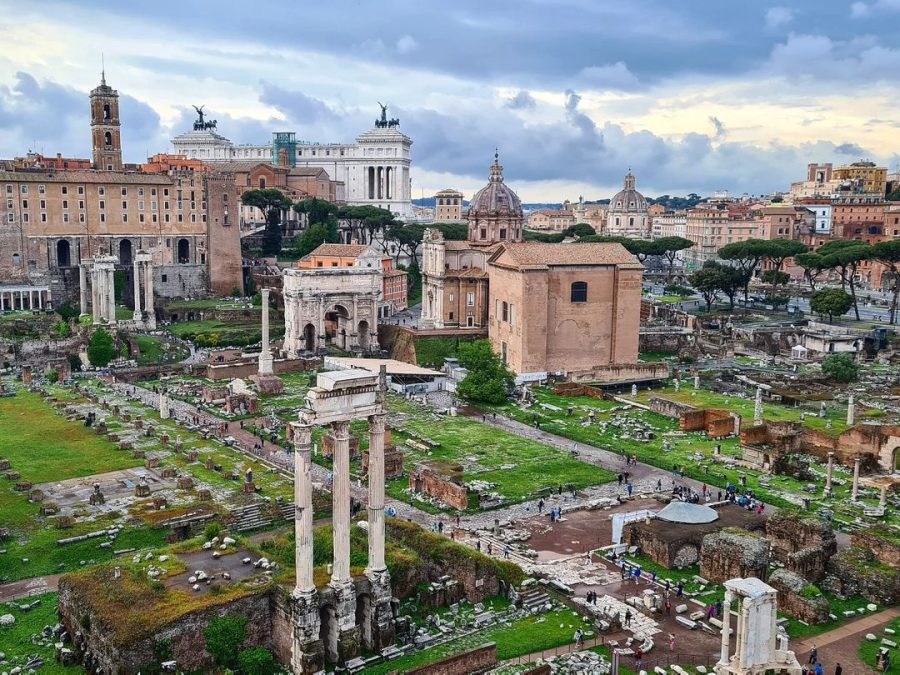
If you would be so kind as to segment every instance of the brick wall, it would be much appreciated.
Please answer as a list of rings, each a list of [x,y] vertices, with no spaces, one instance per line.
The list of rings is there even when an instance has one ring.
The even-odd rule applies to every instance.
[[[490,643],[474,649],[454,656],[448,657],[436,662],[406,671],[407,675],[465,675],[481,673],[487,671],[497,662],[496,649],[496,643]]]

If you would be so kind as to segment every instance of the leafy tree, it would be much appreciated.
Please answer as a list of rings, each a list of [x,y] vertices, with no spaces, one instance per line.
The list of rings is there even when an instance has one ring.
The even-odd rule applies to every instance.
[[[338,239],[335,232],[333,237],[326,223],[315,223],[307,227],[307,229],[297,236],[296,241],[297,251],[300,257],[306,256],[323,243],[328,242],[336,242]]]
[[[336,205],[326,200],[315,198],[310,198],[299,201],[293,205],[294,212],[307,215],[307,220],[308,224],[319,223],[325,222],[328,216],[335,215],[340,211]]]
[[[580,238],[587,236],[591,236],[596,234],[595,229],[590,224],[581,222],[583,223],[577,223],[566,229],[565,234],[569,236],[574,236]]]
[[[786,285],[790,280],[790,275],[786,273],[772,269],[773,270],[768,270],[763,273],[760,278],[763,283],[771,284],[773,289],[778,285]]]
[[[765,259],[769,261],[773,266],[773,271],[777,273],[771,277],[772,281],[768,282],[772,284],[771,294],[774,296],[778,285],[786,285],[790,280],[790,276],[780,274],[785,261],[789,258],[802,254],[807,253],[808,249],[805,245],[798,241],[787,239],[777,239],[766,242],[762,248]]]
[[[811,252],[795,255],[794,262],[804,269],[804,276],[808,283],[811,291],[815,291],[815,283],[820,275],[824,272],[826,268],[822,259],[822,256],[817,253]]]
[[[240,672],[244,675],[272,675],[278,671],[279,667],[271,651],[262,647],[255,647],[241,651],[238,657],[238,665]]]
[[[464,222],[451,222],[447,223],[436,223],[431,226],[441,231],[446,241],[447,240],[464,241],[468,239],[468,224]]]
[[[693,295],[693,290],[682,285],[678,284],[667,284],[664,288],[665,293],[682,297],[688,297]]]
[[[690,282],[693,287],[700,292],[707,306],[707,311],[711,311],[712,305],[724,282],[721,266],[707,264],[699,270],[693,273],[690,278]]]
[[[69,324],[65,321],[59,321],[54,324],[54,329],[60,338],[65,338],[71,336],[71,328]]]
[[[528,230],[525,230],[523,234],[524,241],[537,241],[545,243],[558,243],[562,242],[566,235],[565,232],[553,233],[541,233]],[[593,236],[581,238],[581,242],[587,242],[594,241],[595,237]]]
[[[871,258],[873,254],[872,246],[865,242],[857,240],[832,240],[821,246],[817,252],[822,258],[825,268],[837,270],[840,275],[843,289],[849,288],[856,320],[860,319],[856,294],[856,284],[855,280],[859,264],[863,261]]]
[[[206,650],[213,658],[216,664],[223,668],[234,669],[238,664],[238,652],[246,637],[246,626],[248,619],[239,617],[225,616],[212,619],[208,624],[204,632],[206,643]]]
[[[661,249],[660,255],[668,261],[668,267],[667,280],[671,280],[673,275],[674,265],[678,252],[685,250],[695,245],[691,240],[677,236],[671,236],[669,237],[662,237],[655,242]]]
[[[840,383],[847,383],[855,381],[858,377],[859,368],[853,356],[848,353],[837,353],[835,354],[830,354],[823,360],[821,368],[823,373],[833,380]]]
[[[478,340],[468,343],[460,343],[458,353],[460,364],[470,371],[457,387],[457,392],[463,399],[475,403],[500,404],[505,401],[507,392],[514,385],[514,376],[493,350],[490,342],[486,340]]]
[[[853,300],[851,296],[841,289],[831,288],[824,288],[813,293],[810,299],[810,307],[813,312],[822,315],[828,315],[830,324],[833,321],[833,316],[843,316],[853,305]]]
[[[344,206],[337,210],[336,217],[351,230],[351,239],[362,242],[372,241],[376,233],[380,231],[384,235],[395,220],[393,213],[386,209],[369,205],[360,206]]]
[[[46,377],[49,383],[54,384],[58,382],[59,378],[59,372],[55,369],[51,369],[46,372]]]
[[[421,244],[425,229],[424,225],[416,223],[403,223],[395,220],[390,226],[385,236],[384,245],[390,240],[394,241],[397,245],[398,249],[395,257],[395,264],[399,259],[400,253],[405,250],[411,259],[415,259],[418,248]]]
[[[771,242],[758,239],[750,239],[725,245],[717,253],[718,258],[731,262],[740,270],[742,279],[744,302],[748,303],[749,291],[749,285],[760,263],[770,249],[766,246]]]
[[[421,271],[416,258],[412,258],[410,264],[404,269],[407,271],[408,297],[408,304],[411,306],[421,302],[422,288],[422,278]]]
[[[774,196],[770,199],[771,203],[782,203],[783,201],[783,197],[779,195]]]
[[[255,207],[259,209],[264,213],[266,221],[266,227],[263,238],[262,251],[264,255],[277,255],[281,250],[282,242],[281,219],[281,212],[291,206],[291,200],[279,190],[274,188],[254,189],[245,191],[241,196],[241,200],[244,205]]]
[[[116,348],[112,336],[105,330],[99,327],[92,335],[89,341],[87,349],[88,359],[93,366],[103,368],[116,357]]]
[[[873,258],[886,267],[891,276],[892,288],[892,299],[889,316],[889,323],[893,324],[897,315],[898,301],[900,297],[900,239],[895,239],[876,243],[873,247]]]
[[[57,306],[55,311],[62,319],[62,320],[67,322],[77,318],[80,316],[80,307],[68,299],[58,306]]]

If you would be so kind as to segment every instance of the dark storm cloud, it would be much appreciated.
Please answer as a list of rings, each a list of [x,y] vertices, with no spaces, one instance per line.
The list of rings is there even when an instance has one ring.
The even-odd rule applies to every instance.
[[[835,153],[842,155],[848,155],[858,157],[863,157],[867,154],[865,149],[859,145],[854,143],[843,143],[838,145],[834,149]]]

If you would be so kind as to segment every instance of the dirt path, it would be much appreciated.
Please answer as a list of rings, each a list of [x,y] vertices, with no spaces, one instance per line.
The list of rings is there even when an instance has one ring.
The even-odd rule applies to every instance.
[[[55,592],[58,588],[58,584],[61,574],[55,574],[46,576],[25,579],[0,585],[0,602],[6,602],[23,598],[47,592]]]
[[[865,634],[870,632],[878,635],[887,623],[900,615],[900,607],[893,607],[874,614],[868,615],[825,633],[792,644],[791,647],[795,652],[801,665],[808,661],[810,651],[814,645],[818,648],[818,659],[825,666],[826,672],[831,673],[837,663],[841,663],[844,673],[855,675],[863,675],[876,672],[873,664],[863,664],[858,657],[858,647]],[[891,672],[895,672],[896,666],[892,665]]]

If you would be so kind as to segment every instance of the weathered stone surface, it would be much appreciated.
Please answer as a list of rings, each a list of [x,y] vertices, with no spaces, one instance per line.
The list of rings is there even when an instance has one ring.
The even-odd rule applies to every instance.
[[[827,575],[820,586],[825,589],[844,597],[860,596],[872,602],[891,605],[900,600],[900,568],[887,565],[880,562],[872,551],[858,546],[852,546],[841,551],[831,558],[827,565]]]
[[[805,579],[792,571],[785,569],[778,569],[773,572],[767,582],[778,591],[778,604],[779,610],[793,617],[811,624],[823,623],[829,620],[830,606],[827,600],[821,595],[814,595],[818,590]]]
[[[837,544],[831,524],[819,518],[805,517],[798,513],[782,510],[770,517],[766,524],[766,534],[772,545],[772,556],[802,577],[814,583],[825,577],[826,562],[837,552]]]
[[[700,558],[700,572],[703,577],[715,582],[722,582],[735,578],[756,577],[765,581],[769,564],[769,544],[765,538],[740,529],[734,528],[707,535],[703,539]]]

